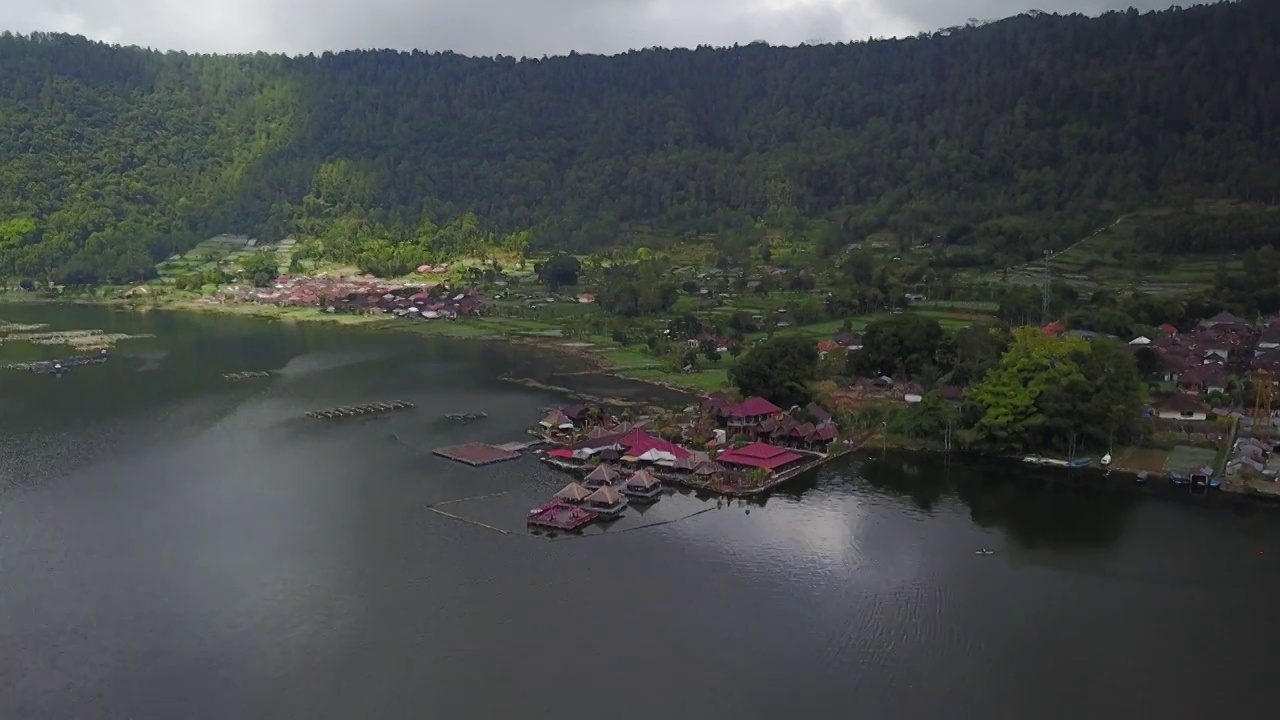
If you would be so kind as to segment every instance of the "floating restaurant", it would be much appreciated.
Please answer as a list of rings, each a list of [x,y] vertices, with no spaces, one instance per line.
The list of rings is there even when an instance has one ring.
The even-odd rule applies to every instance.
[[[657,496],[664,481],[731,495],[747,495],[765,491],[852,450],[847,442],[833,449],[840,432],[828,412],[817,405],[784,411],[764,398],[753,397],[736,404],[723,396],[712,396],[702,403],[703,414],[684,425],[680,437],[706,445],[707,451],[695,450],[662,437],[641,426],[626,423],[610,424],[609,419],[591,424],[602,415],[573,407],[574,413],[552,410],[538,427],[561,446],[543,456],[542,460],[556,468],[584,476],[585,487],[592,490],[613,486],[633,497]],[[646,478],[657,481],[657,491]]]

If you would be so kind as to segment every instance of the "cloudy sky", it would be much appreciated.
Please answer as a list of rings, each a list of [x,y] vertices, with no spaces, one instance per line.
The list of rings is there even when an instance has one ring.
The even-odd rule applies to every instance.
[[[964,23],[968,18],[995,19],[1034,8],[1049,12],[1081,12],[1091,14],[1133,6],[1143,10],[1170,7],[1173,0],[0,0],[0,29],[26,33],[35,30],[70,32],[112,42],[191,51],[232,52],[263,50],[294,53],[354,48],[449,49],[472,55],[525,55],[562,54],[569,51],[613,53],[636,47],[718,45],[764,40],[776,44],[899,36]]]

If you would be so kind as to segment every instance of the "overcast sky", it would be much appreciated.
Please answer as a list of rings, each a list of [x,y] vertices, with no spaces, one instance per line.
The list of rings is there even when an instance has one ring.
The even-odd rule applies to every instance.
[[[900,36],[963,23],[969,18],[996,19],[1034,8],[1049,12],[1081,12],[1091,14],[1133,6],[1143,10],[1168,8],[1172,0],[0,0],[0,29],[24,33],[36,30],[69,32],[111,42],[190,51],[237,52],[260,50],[292,53],[359,48],[450,50],[472,55],[538,56],[576,51],[612,53],[652,46],[728,45],[763,40],[777,44]]]

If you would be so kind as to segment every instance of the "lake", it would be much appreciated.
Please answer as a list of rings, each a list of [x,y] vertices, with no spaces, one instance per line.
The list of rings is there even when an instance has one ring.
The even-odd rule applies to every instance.
[[[760,502],[721,501],[679,493],[580,537],[549,539],[528,534],[522,517],[568,480],[530,457],[480,469],[432,457],[430,449],[462,441],[519,441],[544,407],[567,404],[566,396],[498,379],[507,376],[644,397],[645,386],[564,376],[572,362],[525,348],[329,326],[171,313],[129,314],[95,307],[0,306],[0,319],[157,336],[122,342],[110,362],[51,377],[2,370],[0,391],[0,717],[7,719],[214,720],[261,718],[757,718],[1195,718],[1265,709],[1280,637],[1280,516],[1228,502],[1152,497],[1092,483],[1073,485],[1066,474],[954,461],[877,449],[833,464],[805,483]],[[383,399],[412,400],[416,410],[353,423],[304,420],[305,410]],[[0,347],[2,362],[70,354],[66,350],[10,342]],[[430,503],[504,493],[448,506],[451,513],[507,531],[486,530],[426,510]],[[490,418],[465,425],[441,420],[443,413],[485,411]],[[270,379],[226,382],[223,372],[277,370]]]

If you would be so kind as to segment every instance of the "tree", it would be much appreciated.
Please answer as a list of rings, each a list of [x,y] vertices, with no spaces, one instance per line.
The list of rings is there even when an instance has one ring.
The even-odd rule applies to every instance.
[[[260,287],[270,285],[277,276],[277,259],[274,254],[266,250],[259,250],[245,257],[240,263],[245,277],[256,286]]]
[[[1114,341],[1098,340],[1091,343],[1073,338],[1055,338],[1030,327],[1014,331],[1012,344],[999,363],[969,390],[968,399],[976,420],[973,430],[979,444],[1002,452],[1047,449],[1071,452],[1084,445],[1109,446],[1114,437],[1134,432],[1146,397],[1135,362],[1124,347]]]
[[[806,337],[788,334],[776,336],[754,346],[739,358],[729,370],[729,378],[744,396],[759,395],[783,407],[807,404],[811,398],[810,383],[816,379],[818,355],[816,344]]]
[[[549,259],[539,267],[537,273],[540,280],[553,290],[557,290],[566,285],[576,285],[582,269],[581,263],[576,257],[566,254],[558,254]]]
[[[935,372],[938,361],[937,356],[945,338],[945,333],[937,319],[907,313],[870,322],[863,335],[863,345],[862,350],[849,354],[847,372],[852,376],[868,376],[889,375],[899,379],[914,379],[925,373],[925,367],[933,367]]]

